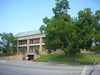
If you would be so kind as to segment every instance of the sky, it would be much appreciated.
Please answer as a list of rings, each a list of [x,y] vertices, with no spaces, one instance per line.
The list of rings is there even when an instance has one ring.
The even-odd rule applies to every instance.
[[[0,33],[7,32],[5,33],[10,33],[10,32],[14,34],[14,35],[18,33],[23,32],[35,30],[39,29],[40,26],[43,25],[43,18],[47,16],[49,18],[50,18],[54,15],[52,11],[52,8],[56,7],[55,6],[55,0],[0,0]],[[84,10],[86,8],[91,8],[94,13],[96,10],[100,10],[100,0],[69,0],[69,5],[71,9],[67,12],[73,17],[76,17],[79,10]]]

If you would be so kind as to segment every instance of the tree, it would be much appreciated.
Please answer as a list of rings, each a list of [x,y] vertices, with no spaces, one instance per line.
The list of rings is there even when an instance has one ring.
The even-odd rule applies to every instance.
[[[72,23],[71,22],[71,18],[69,14],[67,14],[68,8],[69,10],[69,5],[67,0],[56,0],[56,6],[57,7],[53,8],[53,13],[54,11],[55,16],[50,19],[49,20],[46,16],[43,20],[46,25],[45,31],[46,35],[46,41],[45,39],[46,47],[49,53],[51,53],[51,52],[56,50],[59,49],[63,50],[65,53],[65,54],[70,55],[72,55],[72,51],[70,50],[72,50],[71,45],[74,43],[70,42],[73,40],[71,39],[73,34],[73,38],[75,34],[74,33],[74,28]],[[78,53],[74,51],[73,53],[75,54]],[[74,48],[74,45],[73,46]]]
[[[16,49],[15,50],[16,40],[12,33],[3,33],[1,34],[0,32],[0,39],[1,37],[0,44],[3,48],[3,53],[5,54],[14,53]]]
[[[70,15],[66,14],[61,14],[55,18],[52,18],[51,21],[50,20],[48,24],[47,22],[47,26],[45,30],[46,36],[46,40],[45,41],[48,52],[51,53],[51,52],[56,50],[59,49],[63,50],[65,54],[70,56],[74,58],[75,60],[76,54],[80,52],[79,45],[78,36],[79,38],[79,33],[77,33],[76,29],[77,29],[79,28],[75,27],[75,25],[71,20],[71,19]]]
[[[55,13],[54,17],[53,17],[50,19],[47,18],[47,17],[43,19],[43,20],[46,25],[45,31],[46,35],[46,41],[45,39],[46,47],[49,53],[51,53],[51,52],[56,50],[59,49],[63,50],[65,54],[75,58],[77,53],[81,52],[80,51],[79,47],[79,43],[78,39],[79,35],[76,30],[77,29],[79,28],[75,27],[75,24],[77,23],[75,23],[77,20],[72,21],[72,19],[68,13],[67,12],[69,8],[69,5],[67,0],[56,0],[56,6],[57,7],[53,8],[54,15]]]
[[[78,12],[78,17],[74,18],[71,18],[71,17],[67,12],[69,8],[69,5],[67,0],[55,0],[56,2],[56,7],[54,8],[53,9],[54,16],[50,19],[49,20],[46,16],[43,20],[44,24],[45,22],[46,28],[45,26],[46,39],[45,41],[46,47],[48,51],[48,53],[50,53],[55,50],[60,49],[64,51],[66,55],[68,55],[74,58],[74,61],[78,52],[79,53],[80,53],[80,49],[84,49],[88,50],[91,49],[92,45],[94,41],[93,38],[95,38],[95,33],[94,33],[96,30],[95,26],[97,27],[95,22],[96,20],[95,21],[95,16],[92,12],[90,8],[87,8]],[[98,11],[96,14],[96,15],[100,15]],[[97,34],[96,37],[97,39]]]
[[[40,29],[41,33],[44,33],[45,25],[41,25],[39,31]]]
[[[1,47],[0,45],[0,54],[2,54],[3,50],[2,52],[3,48],[2,45]]]
[[[55,14],[55,17],[59,15],[60,14],[68,13],[67,12],[69,8],[70,10],[69,3],[67,0],[55,0],[56,2],[56,7],[52,9],[54,14]]]

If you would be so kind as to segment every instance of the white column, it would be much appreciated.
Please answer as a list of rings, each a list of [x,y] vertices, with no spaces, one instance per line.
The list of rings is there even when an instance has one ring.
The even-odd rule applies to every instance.
[[[29,39],[27,39],[27,53],[29,53]]]
[[[42,50],[42,37],[40,37],[40,45],[39,52],[43,51]],[[41,54],[41,53],[40,52],[40,54]]]
[[[19,42],[17,37],[17,46],[16,44],[17,50],[17,54],[19,50],[19,46],[18,48]]]

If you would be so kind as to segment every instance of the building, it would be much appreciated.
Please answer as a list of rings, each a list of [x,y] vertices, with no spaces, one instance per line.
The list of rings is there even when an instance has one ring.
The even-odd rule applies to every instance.
[[[26,49],[26,56],[32,56],[32,54],[34,58],[33,59],[39,58],[38,57],[38,52],[40,56],[41,55],[42,55],[47,53],[45,49],[45,43],[44,42],[45,38],[45,34],[41,34],[40,30],[33,30],[35,31],[31,31],[19,33],[15,35],[15,36],[17,40],[17,53],[20,53],[23,48]]]

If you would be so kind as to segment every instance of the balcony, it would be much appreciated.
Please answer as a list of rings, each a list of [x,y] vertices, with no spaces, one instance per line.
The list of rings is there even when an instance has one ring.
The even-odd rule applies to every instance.
[[[24,47],[28,45],[26,44],[22,45],[18,45],[18,47]]]
[[[18,47],[23,47],[27,46],[27,40],[19,40],[19,44]]]
[[[29,46],[36,46],[41,45],[40,43],[37,43],[33,44],[29,44]],[[46,44],[44,43],[41,44],[44,45]]]
[[[29,40],[29,44],[36,44],[40,43],[40,39],[39,38],[37,39],[31,39]]]
[[[40,43],[37,43],[33,44],[29,44],[29,46],[36,46],[40,45]]]

